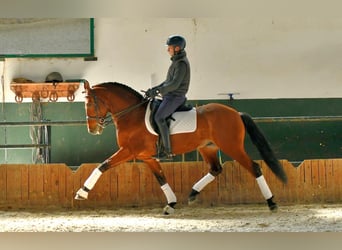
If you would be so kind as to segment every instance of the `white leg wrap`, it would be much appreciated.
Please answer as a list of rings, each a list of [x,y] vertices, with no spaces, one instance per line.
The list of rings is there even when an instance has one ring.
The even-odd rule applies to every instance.
[[[170,203],[177,202],[177,199],[174,193],[168,183],[167,183],[161,186],[161,188],[165,195],[167,199],[168,204]]]
[[[195,184],[194,183],[193,189],[197,191],[198,192],[199,192],[207,185],[212,182],[215,178],[216,177],[209,173],[206,175]]]
[[[97,168],[95,169],[94,169],[92,173],[85,182],[84,185],[87,189],[91,190],[93,188],[97,181],[100,177],[102,174],[102,172]]]
[[[262,194],[266,200],[272,197],[273,196],[271,191],[268,185],[265,180],[264,176],[262,175],[256,178],[256,180],[258,184]]]

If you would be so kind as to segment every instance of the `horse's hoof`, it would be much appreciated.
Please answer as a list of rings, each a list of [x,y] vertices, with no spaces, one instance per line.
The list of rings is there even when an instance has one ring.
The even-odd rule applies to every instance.
[[[277,204],[274,202],[273,201],[273,196],[267,200],[268,206],[271,212],[277,212],[278,208]]]
[[[199,192],[193,189],[192,190],[188,198],[188,205],[191,205],[196,203],[197,201],[197,196],[199,193]]]
[[[188,198],[188,205],[193,205],[197,203],[198,201],[196,197],[197,196],[192,196]]]
[[[273,204],[269,206],[270,211],[273,212],[277,212],[278,211],[278,207],[277,204]]]
[[[76,200],[86,200],[88,197],[88,192],[84,190],[82,188],[78,190],[74,198]]]
[[[87,200],[85,198],[77,194],[76,194],[74,198],[76,200]]]
[[[174,214],[175,210],[174,206],[175,206],[176,203],[171,203],[173,204],[169,204],[165,206],[163,210],[163,214],[166,215]]]

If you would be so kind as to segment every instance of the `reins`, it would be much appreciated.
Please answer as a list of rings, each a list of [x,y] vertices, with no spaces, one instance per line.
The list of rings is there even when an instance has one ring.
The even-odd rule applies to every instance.
[[[88,116],[87,114],[86,118],[87,120],[94,119],[97,121],[98,125],[104,128],[112,122],[111,116],[112,116],[116,119],[120,119],[123,116],[144,104],[150,100],[148,98],[144,98],[144,100],[137,104],[130,106],[129,107],[110,115],[110,114],[103,117],[99,116],[99,109],[98,100],[100,100],[103,104],[107,105],[100,99],[98,99],[96,95],[93,91],[94,90],[89,90],[91,96],[93,97],[94,101],[96,116]]]
[[[144,99],[143,101],[135,105],[130,106],[127,108],[114,114],[111,114],[118,119],[137,108],[149,101],[149,99]]]

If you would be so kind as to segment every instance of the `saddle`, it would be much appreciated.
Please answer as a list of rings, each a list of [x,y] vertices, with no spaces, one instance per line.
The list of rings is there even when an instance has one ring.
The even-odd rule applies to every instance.
[[[150,111],[151,111],[149,119],[150,123],[154,130],[156,132],[159,134],[158,126],[156,124],[154,120],[154,116],[160,105],[162,101],[162,100],[154,98],[151,102],[150,107]],[[173,118],[173,114],[177,112],[180,112],[189,111],[193,109],[193,106],[190,104],[186,103],[186,101],[184,101],[184,103],[179,106],[175,111],[175,112],[168,117],[166,119],[167,124],[170,129],[170,125],[171,121],[175,121],[175,118]]]

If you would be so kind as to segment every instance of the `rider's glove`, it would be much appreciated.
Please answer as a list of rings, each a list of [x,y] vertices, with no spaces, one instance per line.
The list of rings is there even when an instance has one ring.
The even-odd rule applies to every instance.
[[[155,88],[149,88],[145,93],[146,97],[149,98],[153,98],[159,94],[160,92],[158,88],[154,87]]]

